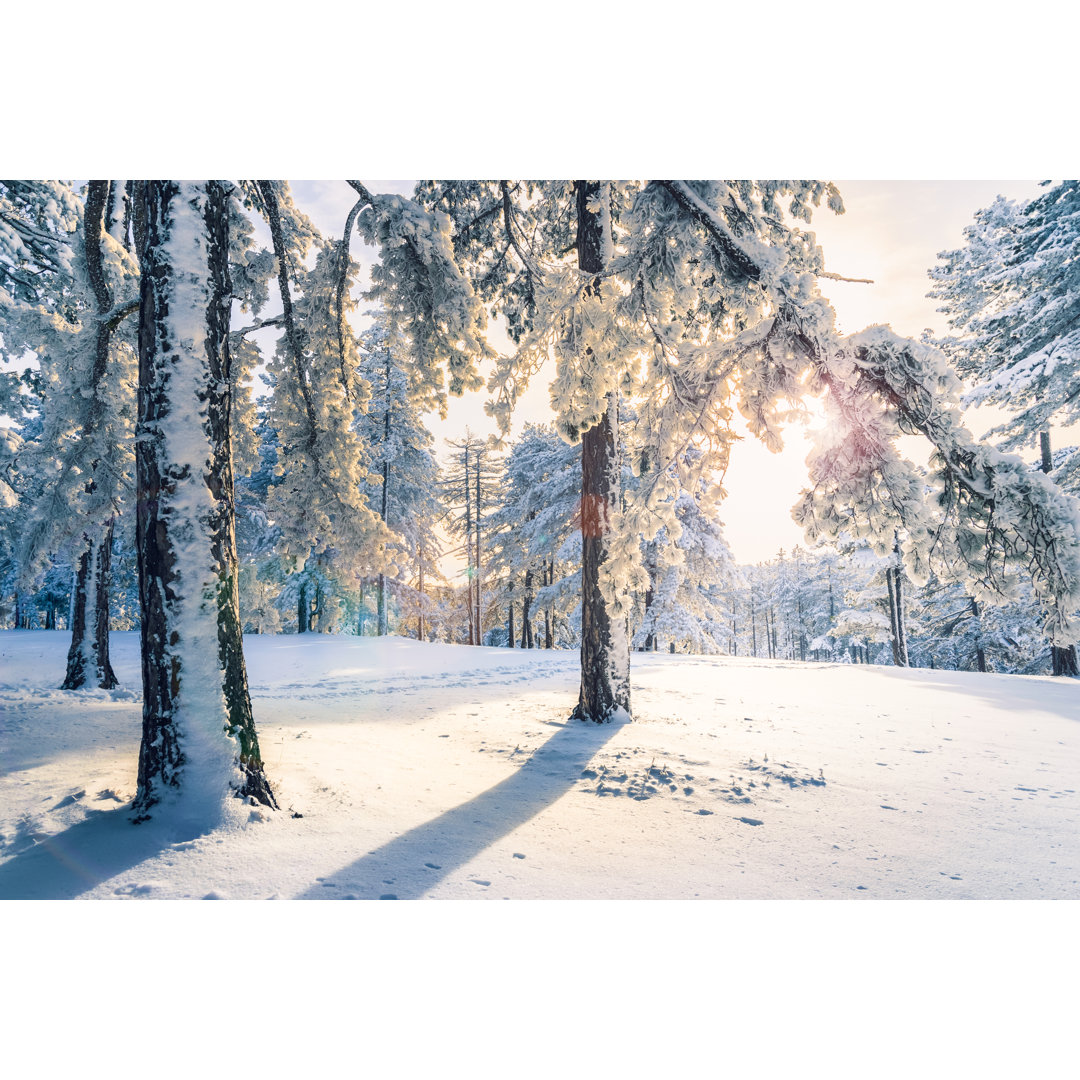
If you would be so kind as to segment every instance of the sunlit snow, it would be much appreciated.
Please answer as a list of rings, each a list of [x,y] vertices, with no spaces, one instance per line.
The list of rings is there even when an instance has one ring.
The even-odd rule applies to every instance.
[[[616,899],[621,898],[1049,899],[1080,896],[1079,710],[1074,680],[662,654],[633,654],[633,723],[601,725],[567,722],[579,679],[576,652],[479,648],[315,634],[246,638],[245,647],[262,750],[282,811],[246,806],[228,824],[178,833],[158,821],[133,827],[126,805],[134,794],[140,727],[137,633],[113,633],[112,653],[119,689],[60,692],[69,635],[47,631],[3,631],[0,642],[0,898]]]

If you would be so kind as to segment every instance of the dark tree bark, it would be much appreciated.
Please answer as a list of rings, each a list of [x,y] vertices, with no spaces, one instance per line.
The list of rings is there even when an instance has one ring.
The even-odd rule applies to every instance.
[[[607,723],[619,710],[630,713],[629,646],[625,626],[615,627],[600,587],[601,570],[609,555],[610,531],[609,515],[618,501],[618,468],[617,453],[618,425],[617,402],[610,396],[599,422],[582,436],[582,488],[581,511],[582,545],[582,607],[581,680],[579,700],[571,718]],[[604,231],[601,216],[588,208],[602,197],[603,189],[599,181],[575,181],[577,220],[576,244],[579,270],[598,275],[604,270]],[[587,288],[598,291],[601,287],[598,276]],[[588,351],[584,363],[591,362]]]
[[[422,541],[418,546],[418,571],[419,575],[418,588],[419,597],[418,632],[418,641],[426,641],[424,609],[425,596],[424,587],[424,553]]]
[[[85,548],[76,565],[72,611],[72,636],[62,689],[76,689],[91,683],[106,690],[118,684],[109,656],[109,606],[111,551],[114,523],[110,518],[87,529],[84,538]],[[107,220],[106,206],[111,189],[109,181],[89,181],[84,215],[84,256],[97,316],[104,315],[112,309],[112,299],[104,271],[101,246],[103,218]],[[95,351],[91,377],[92,407],[85,426],[87,434],[101,423],[103,406],[96,396],[97,389],[103,383],[108,364],[112,327],[106,320],[98,319],[95,335]],[[95,460],[86,489],[92,493],[96,487],[93,472],[98,465]]]
[[[383,435],[383,453],[380,516],[383,523],[387,523],[389,492],[389,461],[386,457],[386,449],[389,443],[391,422],[390,403],[391,378],[390,355],[387,350],[384,372],[385,383],[384,390]],[[377,582],[377,636],[385,636],[388,632],[385,573],[379,572]]]
[[[92,681],[100,688],[111,689],[119,683],[111,666],[108,645],[109,619],[109,589],[113,527],[110,521],[103,536],[95,541],[88,538],[88,547],[79,557],[75,572],[72,608],[72,637],[63,689],[77,689]]]
[[[481,492],[481,477],[483,453],[478,448],[475,458],[476,468],[475,493],[475,603],[477,634],[477,645],[483,645],[483,616],[481,594],[482,573],[481,568],[481,515],[482,511]]]
[[[307,585],[306,581],[301,581],[298,592],[297,608],[298,626],[298,633],[304,633],[309,631],[310,627],[310,605],[307,594]]]
[[[522,620],[521,641],[520,648],[525,649],[533,648],[533,631],[531,619],[532,590],[533,582],[533,572],[531,568],[526,570],[524,580],[524,589],[522,603]]]
[[[970,603],[972,614],[975,619],[977,640],[976,650],[977,670],[982,673],[986,673],[988,670],[985,652],[982,642],[982,636],[980,615],[980,611],[977,603],[975,599],[971,596]]]
[[[464,449],[465,522],[465,551],[467,567],[466,576],[469,637],[469,645],[479,644],[476,632],[473,602],[472,583],[473,578],[472,555],[472,517],[471,488],[469,482],[469,449],[467,444]]]
[[[209,801],[230,793],[276,807],[261,759],[246,678],[239,611],[230,420],[232,386],[228,340],[231,289],[228,274],[228,193],[221,182],[181,185],[173,181],[148,181],[139,186],[146,241],[141,251],[138,423],[136,443],[137,532],[144,701],[135,821],[145,820],[160,802],[188,799],[197,814],[210,811]]]
[[[515,633],[514,624],[514,604],[512,600],[508,606],[508,647],[514,648]]]
[[[898,545],[894,547],[895,565],[888,567],[886,573],[890,616],[891,644],[894,664],[899,667],[909,667],[909,660],[906,633],[903,587],[904,577],[901,565]]]
[[[549,607],[545,609],[545,648],[549,650],[553,648],[554,614],[552,609]],[[554,565],[552,560],[545,563],[546,575],[545,584],[549,586],[553,585],[554,573]]]
[[[1065,676],[1080,676],[1080,663],[1078,657],[1076,645],[1071,645],[1066,647],[1051,645],[1052,674],[1056,677]],[[1040,432],[1041,470],[1048,475],[1053,469],[1050,431]]]

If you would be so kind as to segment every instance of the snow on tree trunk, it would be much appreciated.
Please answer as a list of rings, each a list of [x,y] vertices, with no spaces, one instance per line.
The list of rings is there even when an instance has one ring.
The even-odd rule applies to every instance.
[[[1067,676],[1080,676],[1080,664],[1078,658],[1076,645],[1062,646],[1051,644],[1052,675],[1056,677]],[[1049,474],[1053,467],[1052,457],[1051,436],[1049,431],[1041,431],[1040,436],[1041,468],[1044,474]]]
[[[98,528],[89,530],[85,537],[87,548],[79,558],[75,575],[71,625],[72,635],[63,689],[77,689],[90,683],[107,690],[118,685],[109,657],[109,605],[110,571],[113,522],[112,517]],[[83,230],[85,263],[98,319],[94,339],[94,361],[91,375],[94,404],[88,423],[97,426],[101,421],[102,405],[96,395],[106,376],[112,328],[108,321],[100,318],[112,310],[112,298],[104,270],[101,245],[103,217],[108,220],[106,207],[110,186],[109,181],[90,181],[88,185]],[[93,461],[86,491],[94,491],[94,476],[98,462]]]
[[[102,535],[88,539],[88,546],[78,559],[73,588],[71,615],[72,642],[68,653],[66,675],[62,689],[77,689],[90,683],[102,689],[112,689],[118,681],[111,666],[108,648],[109,616],[109,588],[113,526],[110,521]]]
[[[158,804],[205,823],[218,819],[229,795],[248,796],[268,806],[277,806],[264,773],[249,698],[240,627],[230,427],[228,217],[226,188],[218,182],[149,181],[142,185],[145,218],[139,338],[140,357],[137,453],[137,530],[144,700],[135,821],[146,820]]]
[[[977,670],[982,673],[986,673],[988,669],[983,641],[980,611],[977,601],[973,596],[969,598],[972,615],[975,619],[976,631],[976,654]]]
[[[904,619],[902,570],[896,566],[887,568],[886,575],[890,615],[891,645],[894,664],[899,667],[909,667]]]

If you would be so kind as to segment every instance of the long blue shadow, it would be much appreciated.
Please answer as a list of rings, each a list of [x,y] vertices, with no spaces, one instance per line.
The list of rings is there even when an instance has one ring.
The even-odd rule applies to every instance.
[[[399,899],[417,899],[485,849],[553,804],[575,784],[586,765],[620,728],[618,724],[594,724],[571,720],[535,751],[514,774],[474,798],[393,839],[299,895],[295,899],[376,899],[386,895]]]
[[[111,878],[156,855],[170,844],[194,838],[200,832],[193,829],[189,835],[182,830],[152,823],[136,826],[130,820],[131,808],[126,806],[106,811],[94,811],[84,820],[53,836],[47,837],[0,865],[0,899],[23,899],[30,900],[73,899]]]

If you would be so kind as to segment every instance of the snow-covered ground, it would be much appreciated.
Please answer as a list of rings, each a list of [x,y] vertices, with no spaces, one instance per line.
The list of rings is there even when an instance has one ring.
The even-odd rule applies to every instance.
[[[0,632],[0,898],[612,899],[687,898],[800,899],[1080,898],[1080,686],[1073,680],[654,654],[633,656],[634,722],[601,726],[567,722],[579,680],[576,654],[421,644],[405,640],[308,635],[246,638],[246,653],[260,744],[282,811],[245,808],[242,817],[203,835],[176,832],[167,821],[131,826],[124,806],[133,795],[141,724],[137,633],[112,635],[119,690],[59,691],[69,637],[65,632]]]

